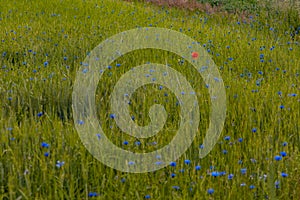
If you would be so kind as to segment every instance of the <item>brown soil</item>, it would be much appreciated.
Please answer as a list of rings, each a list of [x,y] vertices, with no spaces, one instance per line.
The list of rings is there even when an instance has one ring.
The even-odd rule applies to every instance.
[[[209,3],[204,3],[206,4],[201,3],[196,0],[139,0],[137,1],[142,2],[151,3],[158,6],[165,6],[171,8],[171,7],[175,7],[180,9],[192,11],[196,11],[196,10],[210,14],[223,14],[227,15],[232,14],[234,13],[228,13],[228,12],[221,9],[221,6],[216,6],[212,7]],[[242,12],[236,13],[241,20],[249,21],[249,20],[248,16],[251,14],[244,11]],[[130,2],[134,0],[124,0]]]

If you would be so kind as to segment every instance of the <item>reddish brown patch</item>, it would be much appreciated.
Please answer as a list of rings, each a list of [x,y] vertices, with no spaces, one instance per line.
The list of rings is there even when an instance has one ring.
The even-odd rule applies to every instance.
[[[197,0],[138,0],[141,2],[145,2],[152,3],[156,5],[161,6],[174,7],[192,11],[197,10],[211,14],[215,13],[216,12],[220,12],[221,8],[219,7],[213,7],[208,3],[203,4],[198,2]],[[127,1],[134,1],[132,0],[124,0]]]

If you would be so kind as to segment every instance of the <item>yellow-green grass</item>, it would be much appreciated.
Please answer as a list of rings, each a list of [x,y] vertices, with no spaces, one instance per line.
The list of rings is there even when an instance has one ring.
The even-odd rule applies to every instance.
[[[204,13],[162,8],[148,4],[106,0],[98,1],[13,1],[3,0],[0,5],[0,102],[1,106],[0,135],[1,152],[0,163],[0,199],[88,199],[90,192],[95,192],[99,195],[94,199],[144,199],[146,195],[150,195],[151,199],[265,199],[297,199],[300,195],[299,157],[300,135],[299,77],[300,69],[300,47],[296,41],[292,41],[288,33],[289,29],[285,13],[266,14],[262,12],[248,16],[245,24],[238,16],[221,14],[210,15]],[[201,117],[198,134],[189,150],[177,161],[177,167],[169,166],[155,172],[140,174],[123,173],[105,166],[90,155],[81,142],[75,129],[72,118],[71,99],[72,88],[76,72],[89,52],[102,41],[117,33],[138,27],[147,26],[169,28],[183,33],[197,40],[208,50],[218,67],[226,87],[227,103],[227,116],[223,132],[216,146],[204,159],[198,159],[198,152],[209,123],[210,102],[207,90],[202,79],[190,65],[179,56],[166,51],[149,49],[135,51],[121,57],[112,64],[112,69],[105,73],[97,89],[96,99],[99,118],[108,120],[102,122],[106,134],[115,144],[132,151],[147,152],[160,148],[168,143],[176,133],[180,120],[179,109],[175,95],[167,89],[159,90],[156,84],[141,88],[132,96],[131,114],[135,116],[139,126],[149,123],[148,112],[152,104],[158,102],[164,104],[169,116],[166,126],[157,136],[140,141],[141,145],[137,147],[135,139],[121,132],[110,117],[110,94],[119,77],[133,67],[148,62],[168,64],[187,77],[197,94]],[[212,177],[212,171],[227,172],[224,176]],[[277,161],[273,158],[285,151],[288,155]],[[56,167],[57,160],[66,163],[61,167]],[[42,147],[41,142],[49,143],[49,147]],[[213,195],[206,192],[210,188],[214,189]],[[275,185],[275,181],[281,181],[278,189]],[[247,169],[246,175],[240,172],[243,168]],[[228,179],[228,174],[234,174],[232,180]],[[129,145],[123,145],[124,140],[129,141]],[[282,172],[287,173],[288,177],[282,177]],[[119,68],[115,67],[116,63],[122,64]],[[230,136],[230,140],[225,140],[224,136]],[[185,160],[190,160],[191,164],[185,164]],[[194,169],[197,165],[201,166],[200,170]],[[256,187],[250,190],[250,184]],[[172,186],[179,186],[179,190]]]

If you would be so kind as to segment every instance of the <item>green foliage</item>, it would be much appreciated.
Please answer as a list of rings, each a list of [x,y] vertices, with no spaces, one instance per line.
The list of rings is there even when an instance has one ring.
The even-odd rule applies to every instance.
[[[107,0],[73,1],[17,1],[3,0],[0,5],[0,151],[0,199],[89,199],[88,192],[96,192],[100,195],[94,199],[142,199],[148,194],[154,199],[262,199],[275,197],[279,199],[294,199],[300,196],[299,167],[300,169],[299,102],[300,45],[296,41],[292,41],[289,34],[289,26],[296,23],[295,14],[282,12],[272,13],[259,12],[246,18],[245,22],[237,15],[218,14],[213,15],[197,12],[187,12],[176,9],[169,9],[136,2],[111,1]],[[165,106],[169,116],[166,126],[158,135],[141,141],[141,146],[135,145],[136,139],[121,132],[109,116],[111,112],[110,95],[114,85],[122,75],[133,67],[148,62],[168,64],[186,77],[195,90],[199,101],[201,120],[198,134],[189,150],[178,160],[176,168],[169,166],[158,171],[141,174],[129,174],[120,172],[103,165],[87,151],[77,134],[72,117],[72,102],[71,95],[76,72],[89,52],[106,38],[120,32],[142,26],[151,26],[169,28],[183,33],[197,40],[209,53],[217,65],[226,87],[227,103],[227,117],[222,135],[213,150],[204,159],[199,159],[198,152],[209,124],[210,100],[208,91],[202,79],[189,63],[182,62],[182,58],[172,53],[159,50],[148,49],[132,52],[121,57],[112,64],[121,63],[120,69],[115,67],[104,73],[96,92],[97,114],[102,121],[103,129],[112,142],[128,151],[149,152],[166,145],[173,137],[178,127],[180,109],[176,104],[176,96],[166,88],[160,91],[156,85],[139,88],[131,99],[130,114],[136,116],[136,122],[142,126],[149,122],[148,112],[151,105],[158,102]],[[212,177],[211,171],[226,171],[226,176]],[[288,154],[280,161],[274,161],[274,157],[283,151]],[[275,190],[273,181],[280,181],[280,188]],[[247,175],[241,175],[240,168],[247,168]],[[215,192],[212,196],[206,192],[210,188],[214,188]],[[62,167],[56,167],[57,161],[66,162]],[[191,159],[191,165],[184,164],[185,159]],[[42,147],[41,142],[47,142],[50,147]],[[288,173],[288,177],[281,177],[281,171]],[[201,165],[201,170],[195,171],[195,165]],[[234,178],[230,181],[227,176],[234,173]],[[126,146],[122,145],[125,139],[130,143]],[[224,136],[231,136],[229,141],[224,140]],[[176,173],[176,177],[170,178],[171,173]],[[223,154],[224,149],[228,150],[228,154]],[[252,132],[252,128],[257,128],[257,132]],[[157,141],[157,145],[147,145]],[[287,146],[283,146],[282,142],[287,142]],[[179,186],[179,191],[172,187]],[[248,188],[253,184],[255,189]],[[238,7],[237,2],[232,9]],[[242,143],[237,140],[243,138]],[[240,186],[243,182],[247,186]]]

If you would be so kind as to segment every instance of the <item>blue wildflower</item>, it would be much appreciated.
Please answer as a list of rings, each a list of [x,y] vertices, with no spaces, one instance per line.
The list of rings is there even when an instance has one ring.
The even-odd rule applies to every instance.
[[[45,142],[42,142],[41,145],[41,147],[46,148],[50,147],[49,146],[49,144]]]
[[[229,180],[232,180],[234,176],[234,174],[229,174],[228,177]]]
[[[288,174],[283,172],[282,171],[281,176],[285,178],[286,177],[288,177]]]
[[[211,174],[211,176],[216,177],[220,175],[219,172],[215,171],[214,170]]]
[[[115,114],[110,114],[110,118],[113,119],[115,118]]]
[[[185,162],[184,160],[185,164],[189,165],[191,162],[190,160],[185,160]]]
[[[173,189],[178,190],[181,188],[178,186],[172,186]]]
[[[88,196],[91,197],[97,197],[99,195],[95,192],[89,192]]]
[[[243,168],[239,171],[241,171],[241,174],[246,174],[247,170],[246,168]]]
[[[214,189],[211,188],[207,190],[207,193],[211,195],[212,194],[214,193]]]
[[[39,117],[43,116],[44,113],[42,112],[40,112],[36,115]]]
[[[283,151],[279,153],[281,154],[280,155],[283,157],[287,156],[287,153]]]
[[[136,163],[134,161],[130,161],[129,160],[128,165],[134,165]]]
[[[279,108],[282,109],[284,108],[284,105],[280,105]]]
[[[283,146],[287,146],[289,144],[287,142],[283,142],[282,145]]]
[[[65,163],[64,161],[60,162],[58,159],[56,166],[57,168],[61,168]]]
[[[278,161],[282,160],[282,156],[277,155],[273,158],[277,161]]]
[[[280,188],[280,183],[281,182],[277,181],[275,183],[275,188],[278,189]]]
[[[224,140],[228,140],[226,141],[230,140],[230,136],[226,136],[225,135]]]

